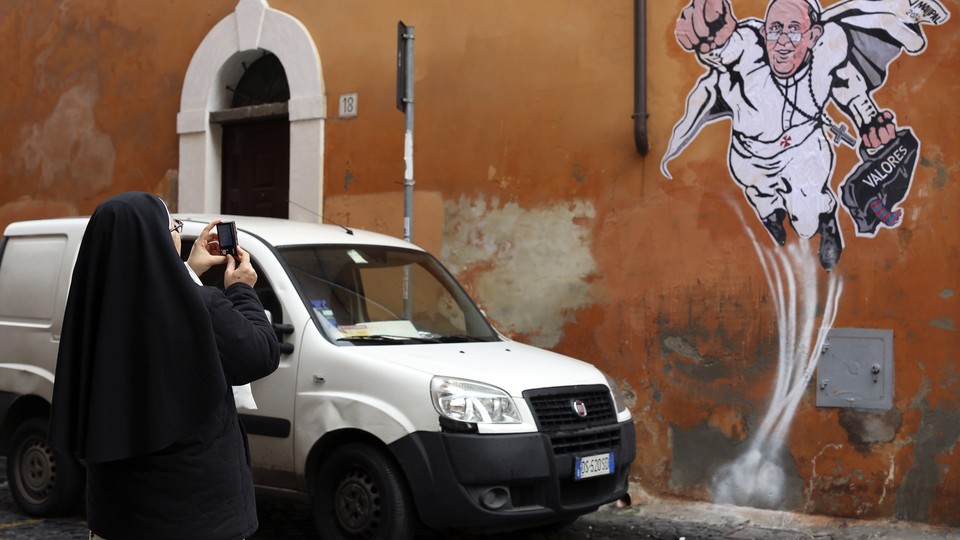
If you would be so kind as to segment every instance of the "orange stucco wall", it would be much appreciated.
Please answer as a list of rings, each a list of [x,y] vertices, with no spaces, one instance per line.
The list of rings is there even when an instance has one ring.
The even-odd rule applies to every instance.
[[[296,17],[311,32],[319,54],[328,101],[323,190],[327,217],[400,235],[402,231],[403,115],[395,108],[396,22],[416,27],[415,238],[448,264],[500,328],[514,337],[593,362],[622,382],[636,420],[639,453],[633,469],[634,482],[649,493],[714,500],[720,490],[715,479],[749,449],[775,399],[781,332],[762,261],[787,260],[781,270],[813,285],[814,313],[800,315],[821,324],[829,279],[842,282],[834,328],[893,329],[895,366],[892,410],[874,411],[816,407],[816,383],[807,383],[789,420],[784,444],[764,458],[775,468],[776,507],[842,516],[890,517],[959,525],[960,487],[960,239],[960,189],[954,179],[960,164],[954,97],[960,93],[960,1],[941,1],[952,16],[943,26],[925,26],[926,50],[894,59],[886,81],[873,95],[880,108],[894,111],[898,124],[912,127],[922,146],[900,226],[859,238],[846,211],[837,212],[845,246],[839,265],[828,275],[815,263],[818,239],[802,240],[788,227],[787,247],[776,249],[727,169],[730,121],[708,125],[670,165],[672,181],[660,174],[660,161],[690,90],[705,69],[673,36],[683,1],[648,1],[649,155],[638,155],[633,141],[633,3],[629,1],[534,0],[353,2],[273,0],[270,6]],[[87,213],[107,195],[130,189],[155,191],[176,200],[178,155],[176,117],[186,65],[207,32],[237,5],[230,0],[204,2],[75,2],[62,10],[45,1],[5,2],[0,9],[0,32],[11,45],[0,104],[0,225],[24,218]],[[839,146],[830,185],[834,191],[859,159],[851,149]],[[766,0],[735,0],[736,16],[764,18]],[[337,96],[357,92],[359,116],[337,118]]]
[[[114,193],[139,188],[169,195],[176,178],[177,160],[176,114],[185,67],[204,34],[234,6],[233,2],[206,2],[203,9],[183,0],[154,6],[127,2],[77,2],[62,7],[54,2],[14,1],[0,5],[0,32],[11,45],[8,54],[10,64],[1,93],[4,129],[0,131],[0,153],[3,157],[0,220],[4,225],[12,220],[54,215],[90,213],[97,202]]]

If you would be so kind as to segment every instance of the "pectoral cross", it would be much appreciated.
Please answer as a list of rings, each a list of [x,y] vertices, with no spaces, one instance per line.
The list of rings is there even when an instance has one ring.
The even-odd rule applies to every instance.
[[[847,125],[842,122],[838,124],[831,124],[829,128],[833,135],[833,144],[838,147],[841,142],[846,144],[852,148],[855,148],[856,140],[852,136],[847,133]]]

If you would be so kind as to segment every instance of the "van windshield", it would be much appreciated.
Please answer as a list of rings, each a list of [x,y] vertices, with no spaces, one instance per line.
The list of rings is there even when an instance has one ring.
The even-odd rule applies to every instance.
[[[378,345],[480,341],[499,341],[499,337],[459,284],[435,258],[425,252],[381,246],[302,246],[279,248],[279,252],[300,294],[321,330],[330,341],[340,345]]]

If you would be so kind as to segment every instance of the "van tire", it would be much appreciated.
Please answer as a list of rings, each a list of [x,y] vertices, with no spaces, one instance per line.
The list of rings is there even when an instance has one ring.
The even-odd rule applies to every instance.
[[[63,451],[52,448],[47,442],[47,422],[41,418],[31,418],[19,425],[13,433],[7,460],[7,477],[11,495],[19,507],[28,515],[39,517],[51,517],[65,514],[73,510],[80,504],[85,486],[85,472],[81,464]]]
[[[352,443],[337,449],[323,462],[316,476],[313,497],[313,514],[320,537],[329,540],[412,540],[416,527],[413,506],[398,466],[383,450],[364,444]]]

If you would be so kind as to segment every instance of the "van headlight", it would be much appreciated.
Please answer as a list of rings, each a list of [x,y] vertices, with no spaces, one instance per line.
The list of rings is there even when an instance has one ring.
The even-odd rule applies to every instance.
[[[442,377],[434,377],[431,382],[431,396],[435,408],[443,416],[460,422],[479,423],[508,424],[521,422],[520,415],[512,398],[504,391],[493,386],[473,381]]]
[[[626,402],[618,384],[611,376],[601,371],[605,378],[608,386],[609,386],[616,410],[618,414],[626,410],[627,408]]]

